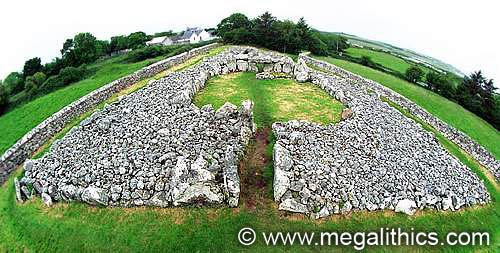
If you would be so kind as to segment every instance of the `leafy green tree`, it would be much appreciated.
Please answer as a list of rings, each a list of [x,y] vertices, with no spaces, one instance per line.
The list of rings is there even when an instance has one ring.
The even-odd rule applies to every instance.
[[[68,39],[63,43],[63,47],[60,51],[62,56],[64,56],[68,54],[74,47],[74,44],[73,39]]]
[[[97,40],[96,43],[96,49],[97,56],[103,56],[107,55],[111,53],[111,49],[110,42],[105,40]]]
[[[31,76],[36,73],[42,70],[43,67],[41,63],[41,59],[39,57],[35,57],[26,61],[23,68],[23,74],[24,78]]]
[[[98,56],[97,53],[97,39],[90,33],[78,33],[73,39],[69,39],[65,42],[61,51],[66,66],[78,66],[85,63],[90,63],[96,60]]]
[[[465,107],[480,116],[484,118],[489,122],[495,122],[499,116],[495,114],[498,105],[495,93],[496,87],[494,87],[493,79],[488,79],[484,77],[481,71],[473,72],[473,73],[464,79],[457,89],[457,101]]]
[[[129,45],[128,40],[129,39],[125,36],[117,36],[111,38],[111,50],[113,51],[117,51],[127,49]]]
[[[274,26],[275,22],[277,21],[275,17],[270,14],[269,12],[265,12],[265,13],[258,17],[253,21],[254,25],[253,29],[255,34],[255,42],[260,45],[270,48],[273,43],[275,39],[276,32],[276,26]],[[277,26],[283,26],[283,24],[281,24]]]
[[[0,114],[4,112],[7,106],[8,102],[8,93],[6,87],[4,85],[0,85]]]
[[[224,19],[217,25],[217,32],[220,37],[226,42],[233,43],[239,43],[236,41],[241,41],[242,38],[248,39],[252,37],[252,32],[251,34],[253,23],[243,14],[239,13],[235,13]],[[251,43],[254,41],[246,41],[246,43]]]
[[[174,36],[177,34],[175,33],[171,30],[170,30],[165,32],[161,32],[155,33],[152,37],[154,38],[167,36],[168,37]],[[215,30],[214,27],[213,30]]]
[[[456,89],[450,80],[446,75],[441,74],[434,71],[433,71],[426,73],[426,81],[428,85],[428,88],[435,92],[440,94],[445,97],[450,99],[454,99],[456,94]]]
[[[9,94],[14,95],[18,93],[24,89],[24,78],[22,74],[18,72],[11,72],[5,79],[3,82],[5,87]]]
[[[50,62],[45,64],[43,68],[42,72],[46,73],[47,77],[53,76],[58,74],[61,69],[64,68],[64,63],[62,59],[58,57],[56,57]]]
[[[132,33],[127,37],[128,43],[128,47],[126,48],[134,49],[142,47],[146,45],[146,41],[148,41],[148,39],[147,35],[143,32],[134,32],[136,33]]]
[[[313,35],[311,29],[302,16],[297,23],[296,26],[297,31],[297,35],[299,38],[301,44],[301,48],[308,49],[311,47],[311,43],[313,43],[312,39]]]
[[[319,37],[327,46],[329,53],[338,54],[344,52],[345,52],[345,50],[349,48],[349,44],[347,43],[347,39],[339,35],[331,34],[333,33],[319,33]]]
[[[423,77],[424,72],[419,68],[415,66],[412,66],[406,70],[405,76],[408,82],[417,83],[421,81]]]
[[[361,61],[360,63],[365,66],[370,67],[375,67],[376,65],[369,56],[362,55],[364,56],[361,57]]]
[[[242,28],[237,28],[225,33],[224,40],[227,42],[238,44],[246,44],[251,43],[249,42],[253,40],[253,35],[248,29],[241,27]]]
[[[287,53],[298,54],[301,48],[301,43],[300,38],[298,35],[298,31],[296,25],[292,21],[286,20],[284,21],[275,21],[273,24],[274,30],[278,32],[274,35],[274,39],[270,38],[268,39],[271,41],[275,40],[275,44],[271,48],[279,51]]]
[[[38,72],[31,76],[27,77],[25,83],[25,89],[30,95],[34,95],[40,86],[44,83],[46,79],[46,75],[42,72]]]
[[[82,63],[90,63],[96,60],[97,56],[97,39],[90,33],[80,33],[75,36],[74,41],[74,49],[81,64]]]

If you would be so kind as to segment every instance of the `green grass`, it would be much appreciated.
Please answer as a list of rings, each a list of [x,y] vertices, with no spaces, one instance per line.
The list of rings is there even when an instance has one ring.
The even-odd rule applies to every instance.
[[[351,47],[346,50],[347,54],[354,57],[361,58],[362,56],[366,56],[370,57],[372,61],[381,65],[386,68],[391,69],[404,74],[408,68],[415,65],[404,60],[396,56],[392,55],[388,53],[380,52],[362,48]],[[424,71],[424,77],[431,69],[422,66],[417,66]]]
[[[237,232],[244,227],[252,227],[257,233],[274,231],[295,232],[342,232],[377,231],[381,228],[401,228],[405,231],[426,232],[437,232],[441,241],[447,232],[477,231],[490,233],[491,247],[483,247],[439,245],[435,247],[368,247],[369,250],[377,252],[418,252],[422,251],[441,252],[494,252],[498,245],[500,221],[500,206],[497,201],[499,194],[491,182],[486,182],[486,186],[492,195],[495,202],[483,207],[470,208],[459,212],[440,212],[432,210],[419,211],[416,216],[411,217],[389,211],[369,212],[358,212],[345,216],[338,215],[316,222],[302,215],[290,214],[276,210],[269,193],[267,202],[260,204],[256,209],[250,209],[242,204],[236,209],[190,208],[112,208],[92,207],[79,203],[56,203],[52,208],[46,208],[38,198],[23,204],[16,204],[12,177],[0,190],[0,251],[53,252],[120,252],[124,251],[163,252],[221,252],[249,251],[256,252],[276,252],[280,251],[301,252],[315,252],[320,249],[329,250],[334,248],[344,251],[353,251],[351,247],[326,246],[322,247],[306,246],[266,246],[262,237],[258,237],[256,244],[249,247],[238,245]],[[22,170],[17,170],[16,175],[20,175]]]
[[[364,66],[354,63],[329,57],[314,57],[330,63],[366,78],[373,80],[387,87],[411,100],[435,116],[452,126],[465,133],[484,147],[494,155],[496,159],[500,159],[500,132],[494,128],[488,123],[474,114],[457,104],[435,93],[396,77]]]
[[[340,115],[344,106],[339,102],[333,99],[325,92],[313,84],[300,84],[293,80],[284,79],[266,80],[255,80],[255,73],[245,72],[247,73],[234,73],[227,75],[216,77],[208,81],[204,89],[199,92],[194,99],[194,103],[200,107],[207,104],[212,104],[216,110],[226,102],[230,102],[236,105],[240,105],[243,100],[250,99],[255,102],[254,115],[257,126],[265,126],[270,127],[273,122],[280,121],[287,121],[293,119],[302,119],[324,124],[334,123],[340,121]]]

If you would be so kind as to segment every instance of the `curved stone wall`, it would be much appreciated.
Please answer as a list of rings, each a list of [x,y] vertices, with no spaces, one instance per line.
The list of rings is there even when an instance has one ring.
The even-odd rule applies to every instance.
[[[367,88],[369,88],[378,93],[379,95],[384,96],[406,109],[414,115],[432,126],[443,134],[447,138],[462,148],[476,160],[491,171],[497,180],[500,180],[500,160],[498,160],[487,150],[464,133],[447,124],[413,102],[401,95],[378,83],[364,78],[336,66],[310,57],[305,55],[299,57],[309,64],[314,65],[332,72],[346,79],[350,82],[363,84]]]
[[[65,107],[45,120],[25,135],[19,140],[0,157],[0,184],[3,184],[7,179],[10,173],[28,158],[39,148],[58,132],[63,129],[65,125],[78,116],[90,110],[113,95],[115,93],[139,81],[153,76],[174,65],[181,63],[194,56],[207,52],[212,49],[219,46],[215,43],[194,49],[187,52],[169,58],[148,66],[133,73],[110,83],[84,96]]]

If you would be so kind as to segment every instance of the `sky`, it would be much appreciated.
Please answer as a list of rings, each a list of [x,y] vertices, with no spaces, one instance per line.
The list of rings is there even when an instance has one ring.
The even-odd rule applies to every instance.
[[[498,27],[500,23],[499,4],[491,0],[457,1],[444,0],[398,1],[381,0],[375,1],[319,1],[315,0],[287,1],[256,0],[248,1],[220,1],[216,0],[204,1],[138,1],[70,0],[34,1],[30,0],[16,1],[7,0],[0,2],[0,31],[2,35],[0,42],[0,79],[4,79],[12,71],[22,71],[23,63],[28,59],[39,56],[45,64],[60,55],[60,50],[65,40],[81,32],[90,32],[99,39],[108,39],[112,36],[141,31],[151,34],[167,30],[180,31],[188,27],[200,26],[205,28],[214,27],[224,18],[235,12],[239,12],[253,18],[269,10],[276,18],[296,21],[303,16],[310,26],[322,31],[343,32],[374,40],[385,42],[439,59],[456,67],[466,74],[480,69],[489,78],[497,80],[495,85],[500,88],[500,35]]]

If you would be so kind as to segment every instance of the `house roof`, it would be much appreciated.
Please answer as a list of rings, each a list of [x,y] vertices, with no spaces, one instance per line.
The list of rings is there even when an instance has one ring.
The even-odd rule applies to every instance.
[[[148,41],[148,43],[153,44],[158,44],[163,42],[167,37],[168,36],[161,36],[163,37],[158,37],[151,39],[153,40]]]
[[[190,38],[193,34],[198,35],[204,31],[202,28],[197,27],[195,28],[187,28],[185,32],[177,39],[180,40],[185,40]]]

